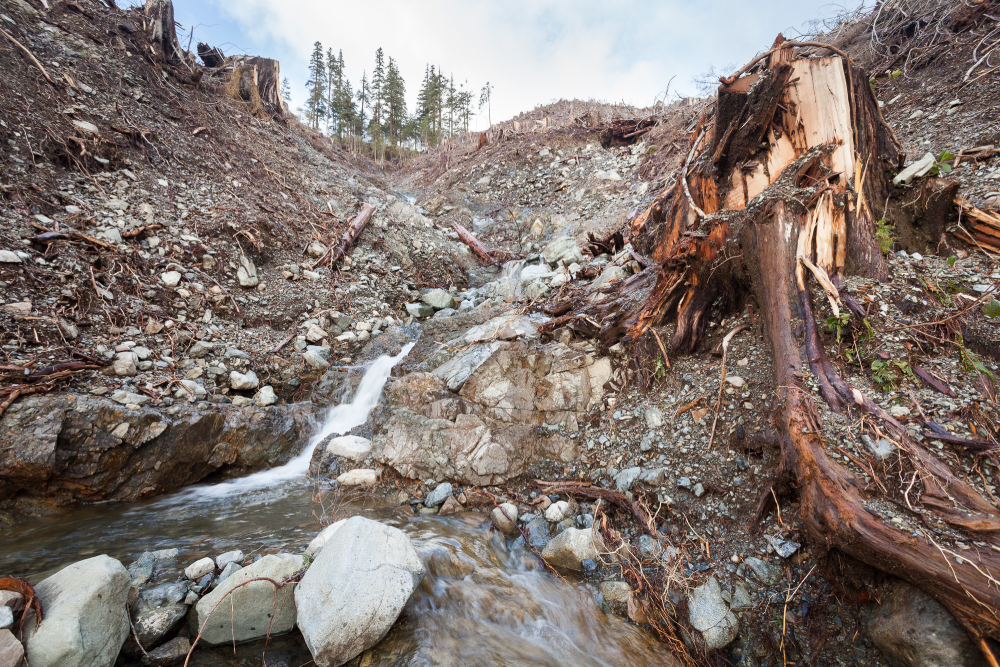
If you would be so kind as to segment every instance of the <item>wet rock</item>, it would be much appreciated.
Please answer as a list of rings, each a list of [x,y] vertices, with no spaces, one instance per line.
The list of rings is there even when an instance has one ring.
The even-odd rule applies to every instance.
[[[692,590],[688,597],[689,619],[693,627],[700,632],[706,649],[711,650],[723,648],[736,638],[739,628],[739,621],[731,611],[722,594],[721,586],[713,576],[704,584]]]
[[[234,562],[230,562],[223,568],[215,581],[215,586],[217,587],[231,576],[242,569],[239,563]]]
[[[441,516],[454,515],[465,510],[462,506],[453,496],[449,496],[440,507],[438,514]]]
[[[24,648],[22,644],[9,629],[0,629],[0,667],[21,667],[24,654]]]
[[[37,584],[35,590],[44,611],[42,622],[36,627],[34,612],[30,612],[24,626],[26,654],[31,667],[112,667],[129,632],[129,624],[124,612],[131,583],[127,570],[120,562],[105,555],[101,555],[75,563]]]
[[[381,640],[396,620],[409,598],[424,576],[424,567],[409,539],[402,531],[362,517],[353,517],[345,522],[317,557],[295,590],[295,601],[298,612],[297,624],[318,667],[331,667],[342,665]]]
[[[281,464],[300,450],[305,433],[313,432],[308,412],[299,405],[243,408],[221,404],[175,405],[167,415],[167,409],[145,407],[129,411],[109,399],[84,395],[50,394],[42,396],[29,396],[11,406],[0,418],[0,498],[11,499],[20,496],[46,497],[57,505],[105,500],[132,500],[165,492],[196,482],[224,466],[233,465],[248,469]]]
[[[128,567],[128,572],[133,586],[142,586],[152,577],[153,571],[156,561],[152,552],[145,552]]]
[[[436,507],[443,504],[447,498],[451,497],[453,492],[452,485],[447,482],[443,482],[427,495],[424,503],[426,507]]]
[[[438,547],[428,554],[421,554],[425,561],[427,573],[435,578],[462,579],[473,573],[476,569],[476,563],[469,558],[455,553],[444,547]]]
[[[503,503],[498,507],[493,509],[491,516],[494,523],[501,532],[506,536],[511,537],[519,534],[516,524],[518,513],[517,507],[511,503]]]
[[[179,625],[188,612],[188,607],[184,602],[190,585],[186,582],[166,583],[140,593],[131,611],[131,617],[139,642],[143,648],[147,650],[155,646]]]
[[[630,586],[626,583],[622,581],[605,581],[600,584],[599,590],[601,594],[603,603],[607,606],[610,611],[623,617],[627,617],[628,602],[632,591]]]
[[[894,584],[889,593],[869,616],[868,636],[892,667],[972,667],[984,664],[982,655],[976,648],[961,625],[941,604],[919,589],[899,580]]]
[[[296,605],[293,601],[297,586],[292,582],[278,590],[276,599],[274,586],[269,581],[256,581],[244,583],[262,576],[280,582],[305,568],[303,556],[288,554],[279,554],[266,556],[233,574],[197,603],[190,614],[189,624],[193,637],[208,618],[210,612],[220,600],[227,599],[222,604],[226,609],[226,613],[212,615],[204,629],[201,641],[211,645],[225,644],[234,641],[245,641],[265,637],[269,631],[272,636],[290,631],[296,623]]]
[[[245,557],[242,550],[231,550],[233,551],[226,552],[216,557],[215,564],[218,569],[222,570],[230,563],[234,563],[241,564]]]
[[[582,560],[589,559],[596,560],[599,552],[599,545],[595,543],[595,539],[600,540],[599,536],[595,535],[592,529],[567,528],[550,541],[542,552],[542,557],[553,566],[575,570],[582,570]]]
[[[170,667],[174,665],[182,664],[190,650],[190,641],[185,637],[177,637],[164,644],[158,648],[148,653],[148,658],[144,658],[144,665],[163,667]]]
[[[215,564],[212,558],[208,557],[204,557],[196,561],[184,569],[184,575],[190,580],[198,581],[210,573],[214,572]]]

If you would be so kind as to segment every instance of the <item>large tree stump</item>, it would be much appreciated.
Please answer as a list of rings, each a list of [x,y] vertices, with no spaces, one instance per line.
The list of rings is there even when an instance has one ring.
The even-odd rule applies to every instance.
[[[172,0],[146,0],[143,10],[143,14],[147,17],[150,39],[157,49],[157,58],[166,64],[178,64],[184,60],[184,54],[178,42],[174,19],[174,11]]]
[[[713,319],[734,313],[751,294],[759,306],[773,354],[783,472],[797,482],[804,524],[813,539],[917,585],[948,607],[976,638],[1000,636],[1000,511],[907,434],[906,430],[868,397],[846,383],[826,355],[817,330],[813,290],[834,309],[849,307],[838,291],[847,274],[885,278],[889,271],[875,240],[875,224],[891,191],[890,173],[898,165],[899,147],[880,113],[865,72],[841,56],[800,58],[779,39],[774,49],[736,80],[723,80],[716,105],[695,128],[686,162],[674,186],[631,224],[631,241],[638,250],[656,263],[616,289],[622,295],[610,300],[591,299],[555,321],[582,330],[589,327],[605,347],[619,340],[638,341],[651,327],[672,319],[677,323],[670,345],[676,351],[694,351],[702,336],[711,310]],[[815,377],[823,402],[833,411],[866,412],[898,446],[922,491],[915,509],[929,525],[945,527],[987,547],[954,553],[928,530],[920,536],[895,528],[878,517],[849,470],[827,457],[821,416],[802,380]]]

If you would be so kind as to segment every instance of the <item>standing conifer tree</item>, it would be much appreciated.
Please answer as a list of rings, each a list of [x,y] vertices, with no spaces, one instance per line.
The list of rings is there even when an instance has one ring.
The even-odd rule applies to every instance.
[[[309,93],[306,112],[307,120],[310,127],[319,130],[320,122],[326,115],[326,69],[322,45],[318,40],[314,45],[314,49],[309,62],[309,77],[306,86]]]
[[[366,105],[370,106],[370,98],[369,87],[366,72],[363,72],[362,80],[358,90],[356,99],[360,107],[360,112],[358,120],[357,134],[363,139],[366,120]]]
[[[480,95],[479,105],[480,111],[483,106],[486,106],[488,111],[488,120],[490,129],[492,128],[490,104],[491,100],[491,95],[493,88],[488,81],[483,88]]]

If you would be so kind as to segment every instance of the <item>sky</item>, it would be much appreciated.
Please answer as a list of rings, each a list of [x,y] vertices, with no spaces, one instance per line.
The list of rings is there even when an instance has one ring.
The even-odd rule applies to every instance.
[[[859,5],[861,0],[841,0],[847,4],[832,4],[827,0],[772,0],[764,4],[733,0],[355,0],[351,2],[309,0],[174,0],[176,21],[183,26],[182,45],[188,46],[188,30],[194,26],[194,45],[201,40],[222,48],[225,54],[245,53],[279,59],[282,76],[290,79],[293,110],[305,102],[308,59],[316,41],[343,53],[347,72],[356,90],[364,70],[370,75],[377,47],[396,60],[407,85],[408,110],[412,112],[427,63],[433,64],[478,93],[488,80],[493,87],[491,116],[494,123],[559,99],[597,100],[647,106],[664,97],[669,82],[669,98],[698,95],[695,79],[713,67],[739,66],[770,46],[779,31],[790,39],[808,28],[807,21],[829,18]],[[482,129],[488,125],[485,108],[469,129]]]

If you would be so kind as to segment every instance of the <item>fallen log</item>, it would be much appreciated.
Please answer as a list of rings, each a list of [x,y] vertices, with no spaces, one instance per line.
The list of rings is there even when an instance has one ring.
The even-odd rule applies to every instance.
[[[455,223],[454,227],[461,241],[470,247],[473,252],[483,260],[491,264],[498,265],[498,263],[492,256],[487,248],[470,232],[460,224]]]
[[[885,280],[890,270],[875,240],[876,221],[893,212],[880,209],[892,194],[891,175],[898,164],[899,146],[879,111],[865,71],[842,55],[798,59],[791,47],[821,44],[779,42],[772,50],[721,84],[715,105],[694,128],[689,160],[678,180],[632,223],[630,242],[655,264],[642,273],[656,277],[641,302],[632,294],[580,308],[571,318],[598,323],[601,346],[637,342],[651,328],[672,320],[677,324],[669,346],[675,352],[695,350],[710,319],[735,315],[752,294],[773,354],[774,382],[780,407],[775,416],[782,456],[780,475],[797,483],[801,520],[813,540],[912,583],[936,598],[960,620],[981,647],[984,636],[1000,639],[1000,510],[916,440],[880,406],[843,380],[822,346],[814,312],[829,302],[832,311],[842,299],[834,287],[850,274]],[[811,371],[822,398],[832,411],[868,414],[867,421],[898,446],[901,459],[923,491],[912,507],[928,529],[905,531],[884,519],[849,469],[828,456],[823,422],[802,379]],[[964,213],[986,228],[993,228],[994,216],[965,206]],[[964,544],[985,543],[987,547],[959,553],[951,548],[956,540]],[[771,506],[770,489],[760,502],[761,515]],[[855,303],[847,304],[854,318],[864,311]],[[814,305],[813,280],[821,287]],[[899,226],[913,221],[893,220]]]
[[[373,204],[365,204],[362,209],[349,225],[337,244],[329,249],[312,267],[315,268],[327,263],[333,268],[345,253],[355,242],[367,225],[376,209]]]

